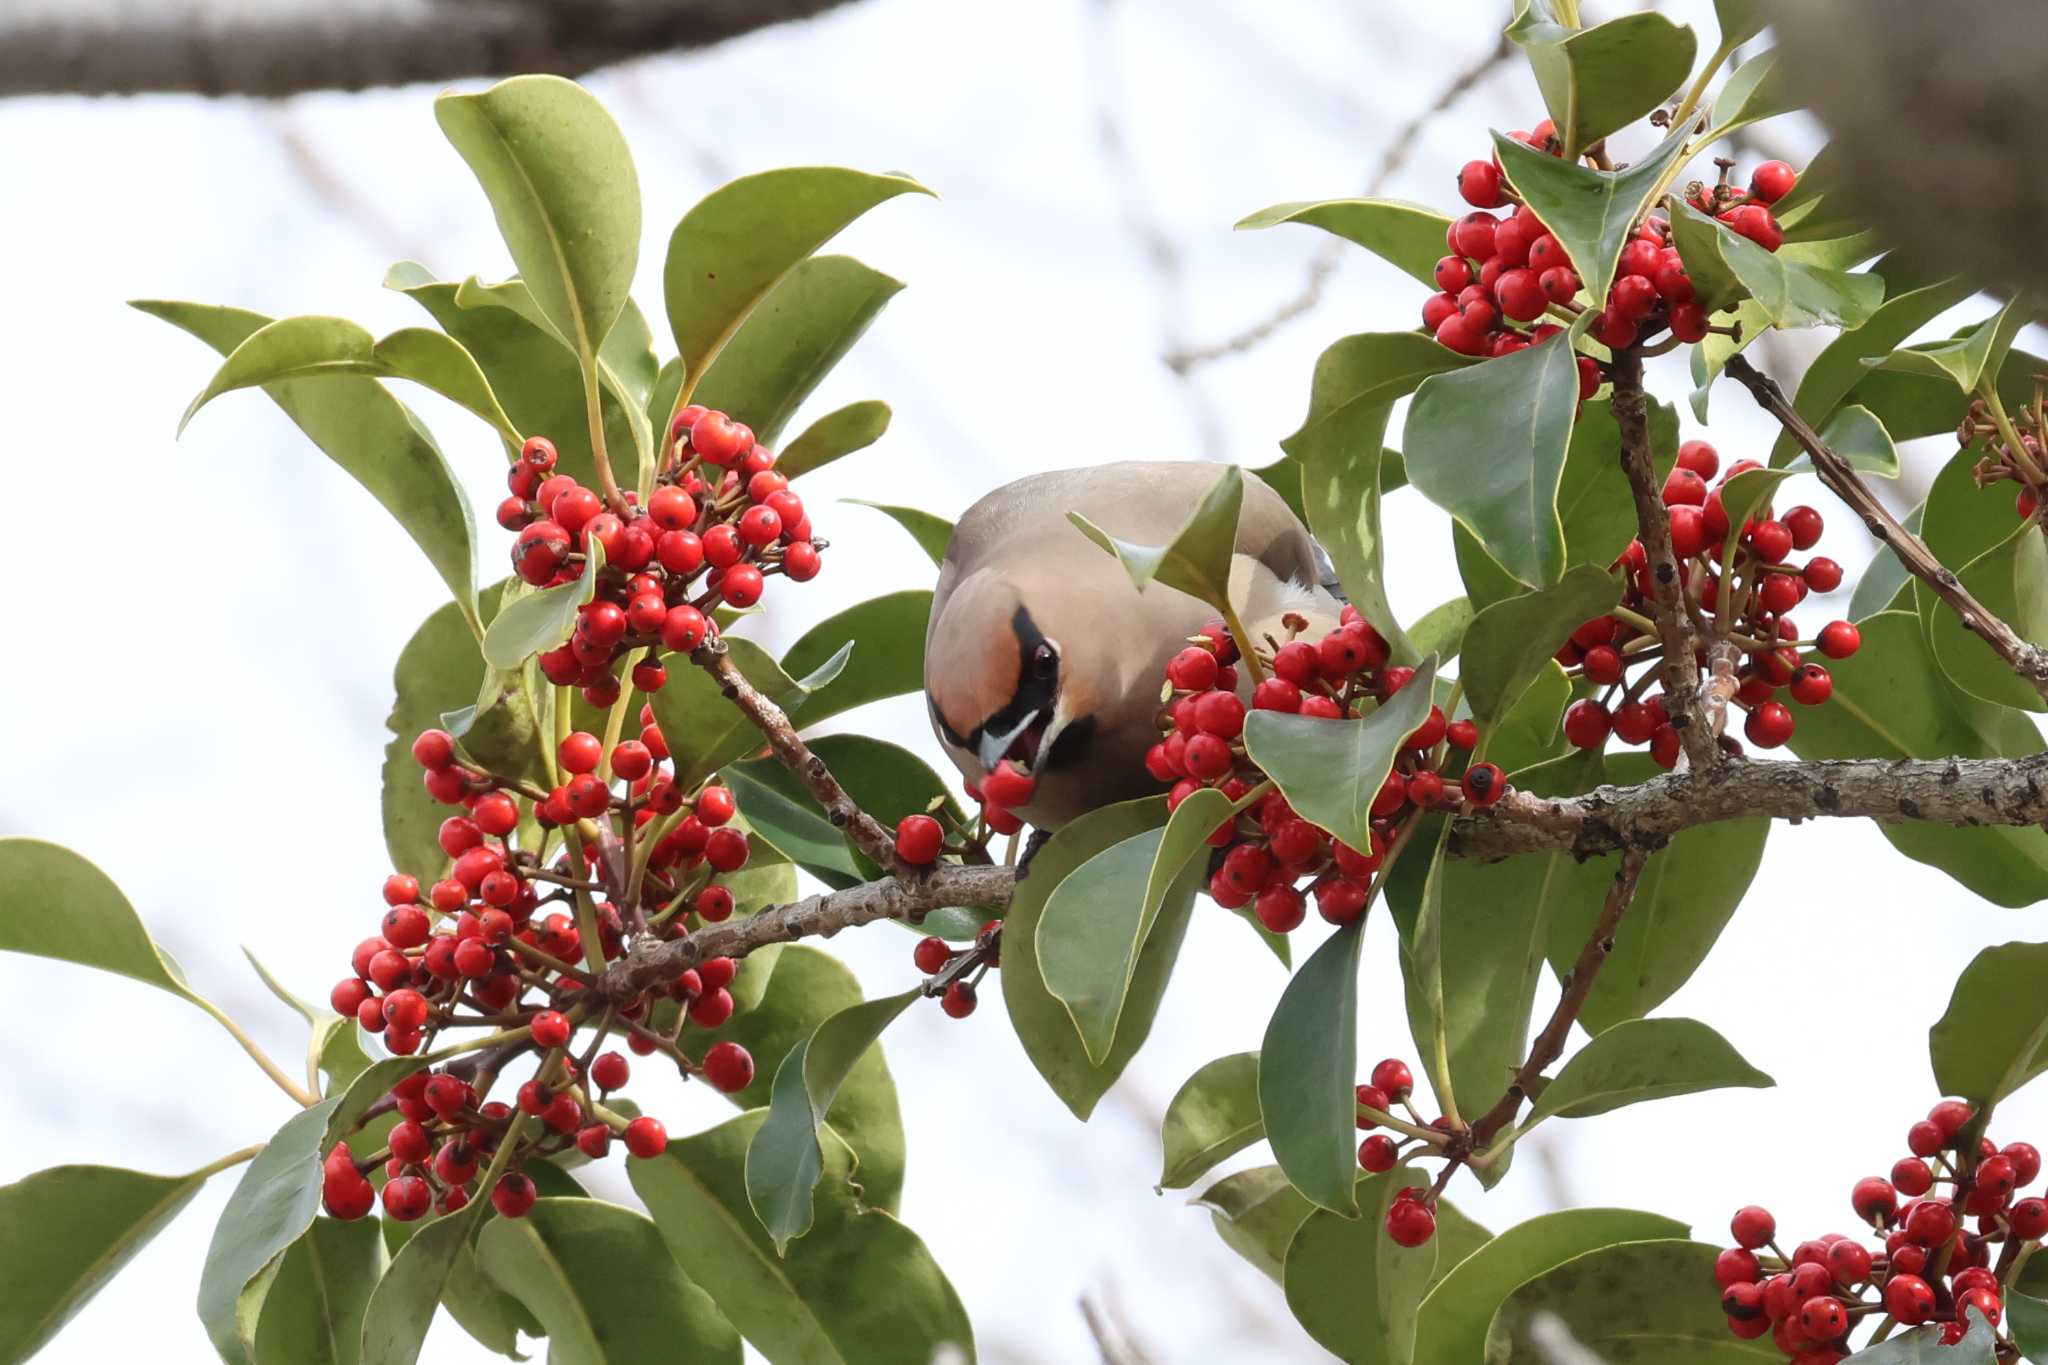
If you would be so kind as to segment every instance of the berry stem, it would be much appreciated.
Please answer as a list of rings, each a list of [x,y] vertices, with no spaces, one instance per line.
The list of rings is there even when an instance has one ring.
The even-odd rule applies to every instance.
[[[606,966],[596,907],[589,891],[579,886],[573,892],[579,934],[586,967],[593,976],[603,976]],[[572,866],[580,876],[589,876],[581,840],[571,837],[564,840]]]
[[[1698,106],[1714,76],[1733,54],[1737,46],[1724,41],[1715,50],[1671,118],[1669,123],[1673,129],[1683,128],[1687,119]],[[1681,158],[1672,171],[1673,176],[1684,165],[1687,158]],[[1661,199],[1663,191],[1661,186],[1659,192],[1648,201],[1654,203]],[[1702,139],[1701,145],[1706,145],[1709,139]]]
[[[1249,672],[1254,686],[1266,680],[1266,672],[1258,657],[1257,643],[1251,636],[1239,617],[1234,605],[1229,602],[1227,592],[1221,604],[1222,614],[1226,625],[1237,644],[1239,653]]]

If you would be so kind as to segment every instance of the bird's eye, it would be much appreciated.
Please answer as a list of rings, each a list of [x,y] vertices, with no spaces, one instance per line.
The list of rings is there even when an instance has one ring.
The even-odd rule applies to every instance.
[[[1057,649],[1051,644],[1042,642],[1035,647],[1032,658],[1032,670],[1035,677],[1049,680],[1057,675],[1059,658]]]

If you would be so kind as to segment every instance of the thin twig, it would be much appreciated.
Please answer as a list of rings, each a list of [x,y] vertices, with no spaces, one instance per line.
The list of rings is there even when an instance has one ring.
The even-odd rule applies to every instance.
[[[2006,622],[1983,606],[1935,556],[1918,536],[1905,528],[1883,505],[1842,456],[1831,449],[1793,406],[1776,382],[1738,355],[1729,359],[1724,372],[1744,385],[1762,408],[1769,412],[1808,454],[1821,481],[1861,518],[1873,536],[1893,551],[1902,565],[1956,613],[1961,621],[2043,697],[2048,700],[2048,651],[2024,640]]]

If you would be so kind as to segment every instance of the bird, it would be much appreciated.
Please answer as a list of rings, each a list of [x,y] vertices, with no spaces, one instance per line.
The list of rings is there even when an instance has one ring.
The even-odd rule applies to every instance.
[[[925,698],[935,737],[965,780],[977,788],[1005,757],[1033,778],[1031,794],[1013,813],[1040,832],[1056,830],[1094,808],[1160,791],[1143,758],[1159,739],[1165,666],[1218,612],[1199,598],[1154,581],[1140,592],[1121,565],[1066,517],[1076,511],[1119,540],[1154,545],[1169,543],[1221,474],[1219,463],[1184,461],[1111,463],[1033,474],[993,490],[969,508],[954,526],[935,587],[927,631],[924,670]],[[1288,638],[1281,619],[1292,612],[1317,630],[1335,629],[1344,605],[1328,558],[1281,496],[1256,477],[1246,478],[1230,579],[1230,600],[1253,639]]]

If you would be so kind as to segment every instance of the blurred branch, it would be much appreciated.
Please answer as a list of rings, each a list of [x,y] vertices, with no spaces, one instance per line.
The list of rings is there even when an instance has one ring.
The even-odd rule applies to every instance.
[[[1301,289],[1260,321],[1221,341],[1200,346],[1169,348],[1162,357],[1168,368],[1183,376],[1207,363],[1255,348],[1289,322],[1317,307],[1349,244],[1335,237],[1322,244],[1310,261]],[[1367,198],[1378,195],[1407,162],[1429,121],[1448,111],[1508,57],[1512,44],[1503,34],[1492,49],[1457,73],[1430,104],[1406,123],[1389,144],[1364,193]]]
[[[528,72],[573,76],[641,56],[713,45],[773,25],[817,15],[849,0],[412,0],[360,0],[266,7],[163,1],[75,0],[67,5],[0,19],[0,95],[182,93],[281,97],[314,90],[347,90]]]

